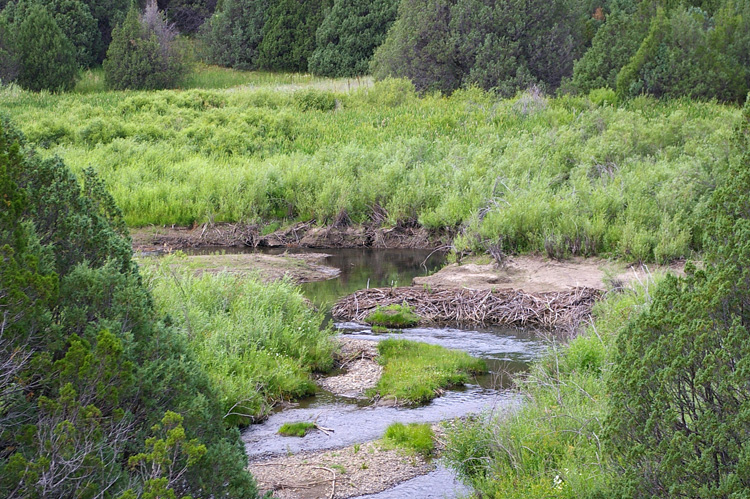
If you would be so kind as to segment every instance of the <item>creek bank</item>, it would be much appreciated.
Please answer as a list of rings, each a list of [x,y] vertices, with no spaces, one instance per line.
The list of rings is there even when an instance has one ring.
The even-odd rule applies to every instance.
[[[451,239],[450,235],[433,233],[422,227],[406,226],[384,227],[372,225],[350,225],[342,223],[321,227],[313,221],[297,223],[289,227],[264,235],[262,226],[258,224],[228,223],[205,224],[188,227],[171,226],[159,227],[154,226],[131,229],[134,250],[138,252],[169,252],[183,249],[214,246],[219,247],[266,247],[270,248],[289,247],[299,247],[325,249],[336,248],[408,248],[412,249],[435,248],[443,245]]]
[[[236,254],[222,254],[188,255],[174,260],[174,265],[181,266],[194,270],[196,274],[228,272],[234,274],[251,274],[259,276],[262,281],[269,282],[287,278],[298,284],[314,282],[337,278],[342,273],[340,269],[323,264],[330,255],[323,253],[299,253],[291,254],[287,253],[276,255],[257,253],[238,253]]]
[[[261,491],[273,491],[273,497],[287,499],[346,498],[383,491],[397,484],[432,471],[436,466],[418,454],[409,454],[399,449],[385,449],[379,442],[374,441],[332,450],[313,452],[307,452],[251,463],[248,468],[255,478]]]
[[[420,276],[413,279],[413,285],[435,289],[440,288],[465,288],[475,290],[502,289],[521,289],[528,293],[563,291],[578,287],[592,288],[604,291],[610,287],[622,287],[632,281],[645,281],[650,273],[668,271],[681,274],[684,268],[684,261],[677,261],[668,266],[660,265],[629,265],[619,262],[613,262],[598,258],[589,258],[577,257],[561,261],[533,255],[507,257],[504,266],[499,266],[495,263],[486,263],[487,257],[478,257],[468,258],[464,264],[449,264],[430,276]]]

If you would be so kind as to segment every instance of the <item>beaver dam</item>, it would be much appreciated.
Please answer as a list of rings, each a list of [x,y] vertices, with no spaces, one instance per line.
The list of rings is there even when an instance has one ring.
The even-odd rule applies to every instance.
[[[550,327],[573,327],[589,316],[594,303],[602,293],[594,288],[578,287],[558,292],[528,293],[515,289],[473,290],[460,288],[431,290],[417,287],[396,287],[360,290],[339,300],[331,309],[334,319],[361,322],[379,306],[406,304],[426,323],[446,323]]]

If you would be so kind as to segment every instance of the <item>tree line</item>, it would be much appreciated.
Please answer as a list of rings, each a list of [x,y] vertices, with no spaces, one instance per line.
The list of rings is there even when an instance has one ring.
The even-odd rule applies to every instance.
[[[750,88],[750,3],[736,0],[395,0],[170,0],[150,0],[144,11],[125,0],[52,0],[7,0],[0,16],[0,81],[14,81],[31,90],[72,88],[78,69],[103,64],[111,88],[164,88],[176,86],[187,70],[177,35],[187,35],[205,62],[238,69],[309,72],[322,76],[349,77],[371,74],[377,78],[408,77],[419,91],[451,92],[464,87],[479,87],[507,97],[534,85],[548,93],[585,93],[608,86],[621,99],[646,94],[658,97],[686,97],[741,102]]]

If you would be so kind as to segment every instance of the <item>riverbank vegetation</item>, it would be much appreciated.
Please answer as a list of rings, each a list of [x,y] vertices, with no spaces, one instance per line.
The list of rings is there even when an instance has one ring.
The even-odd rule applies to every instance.
[[[750,186],[750,99],[745,107],[743,125],[737,128],[732,146],[738,150],[737,158],[723,165],[725,173],[709,202],[712,216],[706,220],[706,252],[702,266],[687,265],[685,277],[668,276],[655,283],[611,294],[596,307],[594,320],[585,333],[536,363],[530,375],[519,384],[528,402],[516,413],[461,423],[451,435],[447,460],[483,495],[490,497],[670,497],[693,496],[725,498],[742,496],[748,489],[746,433],[750,430],[746,365],[750,355],[747,345],[747,287],[750,251],[745,240],[748,229],[748,190]]]
[[[322,327],[323,317],[321,313],[313,311],[297,287],[287,280],[268,283],[250,275],[238,275],[230,273],[204,273],[198,276],[190,269],[178,265],[172,256],[144,268],[145,283],[153,294],[156,308],[171,319],[185,334],[188,344],[217,391],[226,424],[243,425],[263,419],[275,403],[315,393],[316,386],[309,376],[313,371],[324,372],[332,369],[335,344],[332,339],[333,331],[330,327]]]
[[[382,440],[386,447],[398,447],[421,454],[425,457],[429,456],[433,453],[435,446],[434,438],[435,436],[430,424],[424,423],[411,423],[407,424],[399,423],[393,423],[387,428]]]
[[[16,118],[43,156],[57,154],[79,171],[94,164],[121,208],[129,225],[269,220],[314,220],[323,225],[345,217],[353,223],[420,224],[432,230],[457,231],[455,250],[485,251],[491,245],[499,245],[505,253],[536,251],[555,256],[608,254],[634,260],[661,261],[687,256],[702,249],[702,226],[698,222],[717,177],[714,166],[733,154],[727,144],[740,113],[732,107],[688,101],[659,101],[641,97],[613,106],[584,97],[549,98],[528,92],[508,101],[478,90],[457,91],[450,97],[431,95],[419,98],[407,81],[388,80],[367,88],[342,93],[311,89],[294,92],[275,91],[273,82],[262,88],[147,93],[35,94],[11,86],[1,89],[4,110]]]
[[[444,389],[469,382],[472,375],[487,373],[487,368],[483,360],[474,358],[465,352],[448,349],[435,345],[398,339],[385,339],[378,343],[378,361],[383,367],[383,373],[373,393],[382,398],[392,398],[398,403],[416,404],[426,402],[438,396]]]

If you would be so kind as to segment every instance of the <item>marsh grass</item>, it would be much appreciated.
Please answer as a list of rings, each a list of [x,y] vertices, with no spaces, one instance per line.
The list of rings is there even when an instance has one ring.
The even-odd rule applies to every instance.
[[[385,448],[392,448],[396,447],[404,449],[410,452],[415,452],[427,457],[433,453],[435,446],[434,437],[434,433],[430,425],[426,423],[411,423],[406,425],[397,422],[388,426],[382,440]]]
[[[281,435],[285,436],[304,437],[310,431],[315,428],[315,423],[307,422],[297,422],[293,423],[284,423],[277,432]]]
[[[264,418],[274,404],[281,401],[313,394],[316,387],[310,376],[312,371],[326,372],[332,368],[332,354],[335,348],[331,328],[321,328],[323,315],[310,309],[298,288],[288,281],[267,283],[248,275],[239,276],[227,273],[204,273],[197,276],[192,268],[178,264],[179,256],[169,256],[155,263],[142,262],[145,279],[153,294],[156,307],[184,331],[188,342],[219,392],[227,425],[244,425]]]
[[[612,351],[616,337],[625,327],[629,318],[648,302],[649,282],[635,290],[629,289],[611,293],[594,308],[595,320],[584,333],[566,345],[553,345],[548,354],[534,364],[527,377],[515,380],[525,401],[518,410],[501,414],[489,414],[459,422],[448,433],[446,460],[481,496],[517,499],[530,497],[589,498],[612,497],[613,472],[604,457],[601,440],[607,400],[605,381],[610,369]]]
[[[365,322],[374,326],[382,328],[406,328],[414,326],[418,324],[420,319],[418,315],[414,312],[412,308],[405,304],[395,304],[383,307],[379,306],[370,314],[365,318]]]
[[[406,340],[389,338],[378,343],[379,362],[384,368],[383,373],[373,393],[383,398],[394,398],[399,402],[414,404],[424,403],[438,396],[443,389],[463,384],[469,381],[472,375],[488,372],[484,361],[472,357],[465,352],[447,349],[440,346]]]
[[[201,88],[153,92],[99,92],[95,71],[78,88],[89,93],[37,94],[10,87],[0,88],[0,109],[11,116],[43,156],[59,155],[77,172],[92,165],[104,179],[131,226],[233,221],[290,222],[297,220],[331,223],[344,211],[355,224],[377,219],[388,225],[417,222],[430,229],[463,229],[453,243],[455,251],[486,251],[491,245],[506,254],[537,251],[559,258],[575,255],[615,255],[629,260],[664,261],[690,255],[702,249],[701,213],[725,162],[734,152],[728,145],[741,113],[735,107],[684,100],[660,101],[640,96],[617,107],[584,97],[545,98],[545,105],[529,113],[517,112],[525,96],[504,100],[476,89],[460,90],[448,97],[436,95],[417,96],[408,82],[393,79],[375,83],[318,79],[305,75],[245,73],[203,66],[193,76],[193,85]]]

